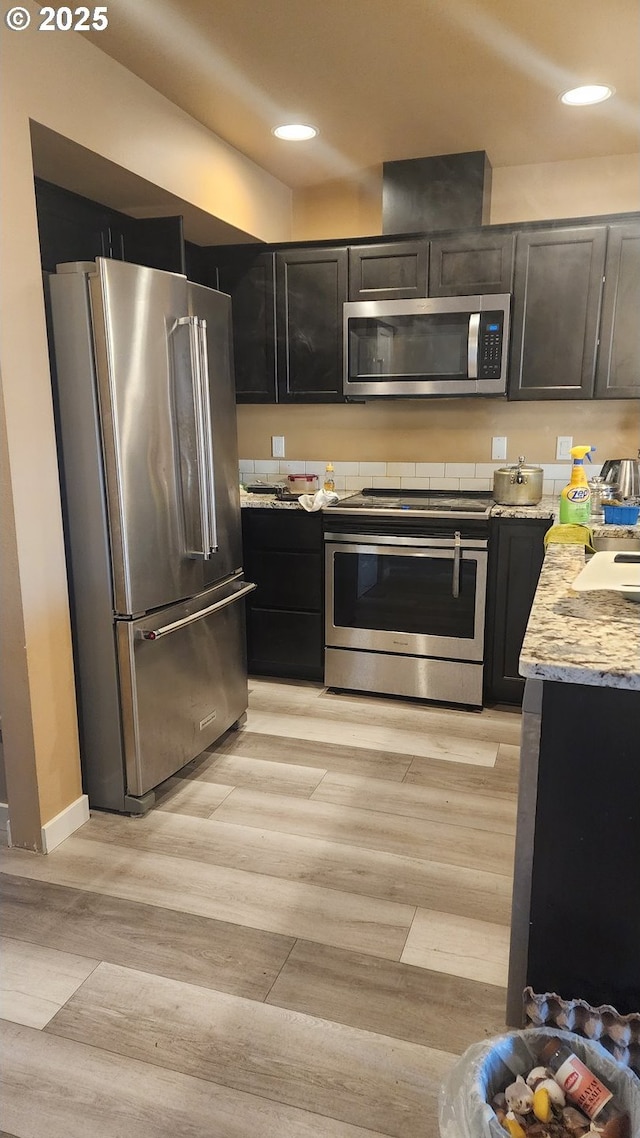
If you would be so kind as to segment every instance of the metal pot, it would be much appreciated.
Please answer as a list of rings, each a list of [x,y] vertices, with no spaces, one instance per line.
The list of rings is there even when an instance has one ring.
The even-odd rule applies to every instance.
[[[507,466],[494,471],[493,494],[494,499],[498,504],[518,506],[530,506],[535,505],[540,501],[543,491],[543,468],[526,464],[524,456],[520,456],[516,465]]]
[[[601,476],[607,486],[614,484],[618,486],[618,496],[623,499],[635,499],[640,497],[640,459],[618,459],[614,460],[608,460],[602,465]]]

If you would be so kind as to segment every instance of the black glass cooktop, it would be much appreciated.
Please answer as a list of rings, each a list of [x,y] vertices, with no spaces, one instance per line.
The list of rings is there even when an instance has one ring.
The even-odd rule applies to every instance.
[[[487,517],[494,503],[493,498],[487,493],[480,491],[461,491],[413,490],[365,488],[362,492],[342,500],[331,507],[332,512],[369,511],[403,511],[411,513],[434,514],[454,516],[458,515]]]

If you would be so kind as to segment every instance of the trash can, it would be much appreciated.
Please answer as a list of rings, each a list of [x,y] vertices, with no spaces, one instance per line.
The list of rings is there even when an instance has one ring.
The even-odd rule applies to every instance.
[[[630,1113],[632,1138],[640,1137],[640,1080],[627,1068],[617,1063],[601,1045],[570,1032],[547,1028],[528,1028],[473,1044],[453,1066],[441,1088],[439,1106],[439,1120],[440,1138],[505,1138],[505,1133],[489,1103],[495,1094],[503,1090],[520,1074],[524,1076],[539,1063],[539,1053],[546,1040],[555,1037],[565,1040],[576,1054],[615,1094],[617,1105]]]

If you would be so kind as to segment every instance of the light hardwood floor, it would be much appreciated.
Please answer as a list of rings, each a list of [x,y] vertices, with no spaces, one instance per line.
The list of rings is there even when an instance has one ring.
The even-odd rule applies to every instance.
[[[157,808],[141,820],[99,813],[47,858],[12,849],[1,853],[3,1089],[0,1108],[0,1137],[33,1138],[385,1138],[438,1138],[437,1095],[443,1077],[468,1044],[503,1030],[521,716],[506,707],[473,713],[365,696],[331,694],[318,685],[251,679],[249,722],[164,784]]]

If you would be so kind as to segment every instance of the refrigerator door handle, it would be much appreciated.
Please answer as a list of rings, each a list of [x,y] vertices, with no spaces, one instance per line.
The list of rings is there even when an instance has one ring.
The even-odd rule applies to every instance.
[[[205,461],[207,466],[208,503],[209,556],[218,550],[217,519],[216,508],[212,420],[211,416],[211,395],[209,375],[207,344],[207,324],[204,318],[193,317],[199,346],[202,416],[204,428],[204,445]]]
[[[203,393],[201,340],[197,325],[197,318],[190,316],[176,318],[174,327],[188,326],[191,369],[191,374],[196,440],[196,456],[198,471],[198,493],[202,549],[194,549],[192,553],[206,560],[211,556],[210,512],[209,507],[209,481],[205,445],[206,425],[203,412]]]
[[[135,635],[137,639],[154,641],[181,629],[202,619],[232,604],[246,596],[257,588],[256,584],[248,583],[242,588],[228,597],[213,604],[195,613],[156,629],[146,629],[136,630]]]

